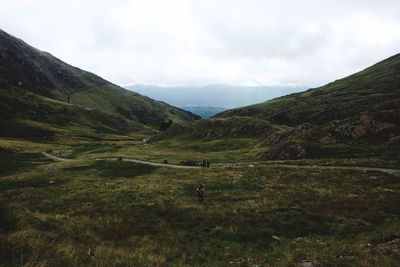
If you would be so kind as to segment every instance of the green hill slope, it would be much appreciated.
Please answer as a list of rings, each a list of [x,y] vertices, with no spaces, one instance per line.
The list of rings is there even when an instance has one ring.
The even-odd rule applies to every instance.
[[[162,123],[171,119],[176,122],[192,121],[199,118],[198,116],[186,111],[171,106],[165,103],[153,100],[122,88],[107,81],[96,75],[67,64],[56,58],[48,53],[37,50],[24,42],[0,30],[0,81],[1,129],[0,134],[4,136],[29,136],[29,131],[34,135],[40,133],[44,130],[56,133],[53,127],[63,130],[73,127],[84,127],[94,130],[124,132],[149,127],[158,128]],[[27,131],[22,131],[22,129],[31,129]]]
[[[340,80],[328,84],[322,87],[286,96],[259,104],[227,111],[216,115],[215,118],[221,118],[235,116],[247,116],[256,117],[279,124],[294,126],[303,123],[311,123],[316,125],[320,125],[337,120],[341,120],[367,112],[372,113],[377,113],[388,112],[394,115],[399,115],[400,107],[400,53],[360,72]]]
[[[251,137],[259,140],[259,145],[264,146],[264,152],[257,156],[261,158],[274,159],[327,158],[331,157],[340,158],[356,157],[360,158],[379,157],[399,159],[400,143],[400,55],[396,55],[353,75],[318,88],[278,98],[259,104],[226,111],[216,115],[206,122],[200,121],[192,125],[180,126],[181,130],[176,126],[159,138],[179,136],[182,132],[193,137],[222,138]],[[206,123],[208,127],[200,127]]]

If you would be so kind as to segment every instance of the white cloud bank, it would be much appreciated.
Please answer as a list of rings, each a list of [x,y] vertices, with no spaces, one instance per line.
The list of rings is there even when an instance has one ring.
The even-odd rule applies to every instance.
[[[200,85],[212,83],[223,83],[249,85],[284,85],[289,84],[317,86],[360,70],[380,60],[400,52],[400,1],[382,0],[313,0],[282,0],[278,1],[258,0],[116,0],[112,1],[90,0],[70,0],[66,1],[42,0],[0,0],[0,28],[40,49],[48,51],[66,62],[96,73],[118,84],[143,83],[165,85]]]

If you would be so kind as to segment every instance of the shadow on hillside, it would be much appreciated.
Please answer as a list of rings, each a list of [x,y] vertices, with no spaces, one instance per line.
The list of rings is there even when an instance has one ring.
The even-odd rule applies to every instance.
[[[41,176],[34,176],[24,179],[17,179],[19,180],[10,179],[2,180],[0,184],[0,192],[9,190],[25,188],[42,188],[58,186],[64,184],[65,184],[66,180],[60,179],[59,178],[55,179],[45,177]]]
[[[81,172],[94,172],[98,175],[105,178],[133,178],[137,176],[145,175],[150,174],[157,170],[159,167],[138,164],[129,162],[117,161],[98,160],[88,165],[80,166],[65,168],[66,171]]]
[[[46,162],[46,160],[43,156],[38,153],[20,153],[9,150],[0,147],[0,177],[3,177],[15,174],[18,172],[21,172],[29,170],[36,166]]]

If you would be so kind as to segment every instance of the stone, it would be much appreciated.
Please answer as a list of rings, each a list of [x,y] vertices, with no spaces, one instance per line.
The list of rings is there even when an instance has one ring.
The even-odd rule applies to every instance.
[[[392,189],[386,188],[384,188],[383,191],[385,192],[396,193],[396,191]]]
[[[293,242],[295,243],[299,243],[308,241],[306,237],[298,237],[296,238],[295,238]]]
[[[321,137],[323,138],[319,139],[319,143],[324,144],[336,144],[337,142],[337,140],[331,137],[327,136],[324,136],[326,137]]]
[[[400,136],[392,136],[389,140],[389,144],[400,144]]]
[[[314,265],[312,261],[308,260],[303,260],[298,264],[302,267],[313,267]]]
[[[272,235],[271,238],[276,241],[281,242],[281,240],[278,236],[274,235]]]

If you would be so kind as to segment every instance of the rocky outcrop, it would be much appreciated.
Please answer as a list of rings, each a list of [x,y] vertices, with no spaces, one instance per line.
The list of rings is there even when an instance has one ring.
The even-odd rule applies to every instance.
[[[380,252],[384,254],[395,254],[400,255],[400,238],[395,238],[387,242],[379,244],[378,245],[374,247],[374,250]]]
[[[366,138],[384,133],[386,131],[396,130],[399,126],[393,123],[383,121],[379,121],[375,119],[370,115],[364,114],[359,117],[359,119],[351,123],[345,123],[337,128],[335,131],[341,135],[350,137],[355,139],[359,139]]]
[[[261,154],[261,158],[270,159],[288,160],[289,159],[301,159],[306,157],[306,150],[301,145],[295,144],[283,144],[277,148],[273,148],[262,155]]]
[[[358,125],[355,126],[352,131],[352,136],[357,139],[360,138],[364,137],[368,135],[373,135],[381,132],[388,129],[395,129],[396,127],[397,126],[391,123],[376,121],[372,116],[368,115],[361,115],[359,121]]]

